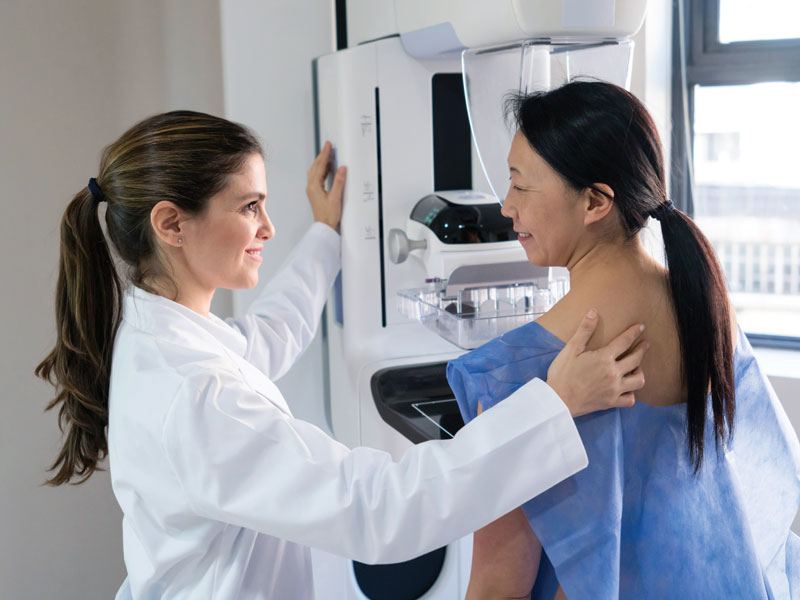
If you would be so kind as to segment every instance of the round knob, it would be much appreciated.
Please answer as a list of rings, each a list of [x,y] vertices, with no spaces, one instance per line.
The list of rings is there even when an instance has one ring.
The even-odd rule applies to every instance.
[[[388,232],[388,240],[389,258],[395,264],[399,264],[405,261],[411,251],[418,249],[424,249],[428,246],[426,240],[409,240],[404,231],[400,229],[394,228]]]

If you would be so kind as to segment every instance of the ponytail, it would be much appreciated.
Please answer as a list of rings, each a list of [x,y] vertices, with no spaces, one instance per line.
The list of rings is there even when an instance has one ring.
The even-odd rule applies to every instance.
[[[47,404],[46,411],[59,406],[58,417],[59,427],[66,438],[56,459],[49,469],[55,475],[46,482],[50,485],[62,485],[78,477],[78,484],[89,478],[107,454],[106,427],[108,423],[108,398],[112,349],[115,335],[121,319],[122,287],[99,221],[97,203],[88,189],[84,188],[69,204],[62,220],[60,230],[61,240],[58,277],[56,287],[56,313],[57,339],[54,349],[36,368],[35,374],[55,386],[57,395]]]
[[[728,301],[724,275],[710,243],[693,221],[681,211],[673,210],[656,213],[661,223],[668,269],[671,294],[678,327],[682,359],[682,371],[687,390],[687,421],[690,459],[697,473],[702,464],[705,438],[707,399],[710,390],[714,424],[715,443],[718,451],[720,441],[732,435],[735,401],[730,305]]]

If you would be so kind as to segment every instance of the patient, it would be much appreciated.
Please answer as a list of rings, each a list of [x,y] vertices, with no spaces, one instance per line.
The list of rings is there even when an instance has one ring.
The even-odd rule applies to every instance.
[[[590,467],[475,533],[468,600],[488,598],[584,599],[699,598],[800,598],[800,542],[789,529],[800,505],[800,444],[773,391],[755,361],[750,346],[735,323],[722,272],[710,244],[689,217],[667,200],[662,149],[653,121],[639,101],[623,89],[602,82],[574,82],[552,91],[517,97],[508,102],[518,128],[508,158],[511,184],[501,212],[512,219],[528,258],[535,265],[568,267],[572,290],[537,322],[521,327],[450,363],[447,374],[466,422],[498,402],[534,376],[545,377],[550,364],[589,307],[597,307],[602,319],[589,348],[603,346],[633,321],[644,323],[649,350],[642,365],[647,380],[632,409],[607,411],[575,420],[589,455]],[[637,234],[651,217],[661,221],[668,271],[647,254]]]

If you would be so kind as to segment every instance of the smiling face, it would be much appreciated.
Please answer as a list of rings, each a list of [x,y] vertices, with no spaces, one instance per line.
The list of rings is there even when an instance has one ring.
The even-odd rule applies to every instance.
[[[265,242],[274,236],[275,230],[265,210],[267,191],[264,162],[260,155],[254,154],[248,157],[242,169],[231,175],[227,186],[218,193],[210,198],[206,210],[199,216],[189,218],[181,223],[183,238],[182,248],[185,272],[179,287],[183,290],[212,291],[218,287],[230,289],[253,288],[258,282],[258,270],[262,260],[260,253]]]
[[[574,254],[585,229],[584,222],[584,204],[578,191],[572,190],[560,176],[532,148],[523,134],[519,130],[514,137],[508,158],[511,183],[501,213],[514,220],[514,228],[530,262],[538,266],[567,266]]]

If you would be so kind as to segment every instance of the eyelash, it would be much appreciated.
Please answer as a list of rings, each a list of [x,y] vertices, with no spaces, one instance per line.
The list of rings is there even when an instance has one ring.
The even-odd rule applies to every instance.
[[[526,191],[525,188],[522,188],[512,183],[510,185],[510,187],[516,191]],[[512,177],[510,176],[509,175],[508,180],[509,182],[512,182]]]
[[[250,211],[257,214],[258,213],[258,209],[257,207],[258,201],[253,201],[245,206],[245,211]]]

